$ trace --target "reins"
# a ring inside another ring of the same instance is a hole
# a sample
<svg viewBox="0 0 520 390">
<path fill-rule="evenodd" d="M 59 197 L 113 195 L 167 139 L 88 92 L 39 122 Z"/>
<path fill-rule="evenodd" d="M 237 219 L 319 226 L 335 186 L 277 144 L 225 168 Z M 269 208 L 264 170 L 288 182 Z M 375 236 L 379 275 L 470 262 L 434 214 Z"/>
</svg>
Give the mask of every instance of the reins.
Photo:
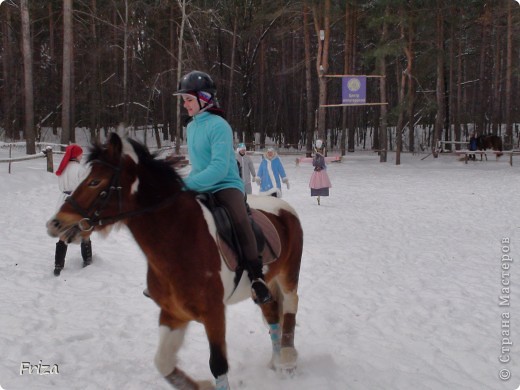
<svg viewBox="0 0 520 390">
<path fill-rule="evenodd" d="M 79 229 L 83 231 L 88 231 L 92 230 L 96 226 L 100 226 L 107 225 L 126 219 L 141 215 L 161 208 L 166 207 L 173 203 L 181 192 L 179 192 L 168 198 L 162 202 L 142 209 L 121 213 L 116 215 L 103 218 L 89 218 L 88 216 L 79 221 L 78 224 Z M 76 202 L 72 199 L 68 201 L 72 206 L 76 208 L 74 204 Z M 84 222 L 88 224 L 89 228 L 84 228 L 83 225 Z"/>
</svg>

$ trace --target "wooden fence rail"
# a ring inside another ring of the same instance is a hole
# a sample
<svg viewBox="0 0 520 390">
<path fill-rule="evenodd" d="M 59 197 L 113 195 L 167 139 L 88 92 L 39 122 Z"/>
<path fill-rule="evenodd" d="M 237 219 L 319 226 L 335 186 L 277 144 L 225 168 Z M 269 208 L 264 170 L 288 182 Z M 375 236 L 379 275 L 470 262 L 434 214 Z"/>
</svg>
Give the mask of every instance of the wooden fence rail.
<svg viewBox="0 0 520 390">
<path fill-rule="evenodd" d="M 53 154 L 61 152 L 53 152 L 52 146 L 47 146 L 46 149 L 34 155 L 4 159 L 0 159 L 0 163 L 8 163 L 8 173 L 11 174 L 11 169 L 12 163 L 17 162 L 36 159 L 42 158 L 46 158 L 47 162 L 47 172 L 54 172 L 53 159 Z M 8 154 L 11 155 L 11 148 Z"/>
</svg>

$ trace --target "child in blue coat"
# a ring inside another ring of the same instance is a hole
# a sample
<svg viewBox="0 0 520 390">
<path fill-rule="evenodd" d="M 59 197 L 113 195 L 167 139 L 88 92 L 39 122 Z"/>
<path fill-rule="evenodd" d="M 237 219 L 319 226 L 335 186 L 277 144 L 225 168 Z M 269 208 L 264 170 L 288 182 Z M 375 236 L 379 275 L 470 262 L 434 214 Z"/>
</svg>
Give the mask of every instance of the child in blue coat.
<svg viewBox="0 0 520 390">
<path fill-rule="evenodd" d="M 281 198 L 282 196 L 281 183 L 284 182 L 289 190 L 289 181 L 287 177 L 281 161 L 276 152 L 273 148 L 268 148 L 264 154 L 263 159 L 259 167 L 255 180 L 260 186 L 260 195 L 269 195 Z"/>
</svg>

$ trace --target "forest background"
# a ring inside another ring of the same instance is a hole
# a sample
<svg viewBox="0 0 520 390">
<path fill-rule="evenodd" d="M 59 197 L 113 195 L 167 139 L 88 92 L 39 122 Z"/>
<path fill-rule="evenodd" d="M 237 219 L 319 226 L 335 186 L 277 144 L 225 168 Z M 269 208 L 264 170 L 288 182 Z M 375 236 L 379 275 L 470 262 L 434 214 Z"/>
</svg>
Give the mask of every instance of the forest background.
<svg viewBox="0 0 520 390">
<path fill-rule="evenodd" d="M 435 150 L 438 140 L 465 141 L 470 132 L 501 135 L 506 149 L 512 149 L 518 136 L 520 85 L 520 6 L 516 0 L 382 0 L 366 1 L 210 0 L 48 0 L 5 0 L 0 4 L 0 137 L 7 141 L 26 140 L 27 154 L 34 154 L 43 129 L 51 129 L 65 145 L 76 140 L 74 128 L 86 128 L 92 140 L 122 123 L 127 127 L 144 128 L 154 132 L 158 148 L 165 139 L 175 144 L 177 154 L 184 137 L 182 112 L 179 99 L 174 96 L 180 76 L 194 69 L 208 72 L 218 85 L 218 99 L 238 137 L 252 149 L 265 147 L 266 137 L 272 139 L 281 147 L 295 147 L 310 154 L 315 137 L 326 139 L 329 147 L 345 153 L 360 149 L 377 150 L 383 163 L 388 151 Z M 341 103 L 341 80 L 330 75 L 379 75 L 367 80 L 367 100 L 374 105 L 326 107 L 322 106 Z"/>
</svg>

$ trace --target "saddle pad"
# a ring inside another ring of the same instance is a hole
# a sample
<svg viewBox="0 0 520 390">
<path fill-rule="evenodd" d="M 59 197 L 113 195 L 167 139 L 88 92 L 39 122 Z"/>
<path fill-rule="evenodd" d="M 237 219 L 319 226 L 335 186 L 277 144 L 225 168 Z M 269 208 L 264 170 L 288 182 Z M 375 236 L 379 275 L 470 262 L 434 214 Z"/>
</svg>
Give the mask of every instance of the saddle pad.
<svg viewBox="0 0 520 390">
<path fill-rule="evenodd" d="M 263 265 L 269 264 L 277 260 L 281 252 L 281 241 L 275 227 L 269 219 L 261 212 L 251 208 L 251 214 L 253 219 L 263 232 L 265 239 L 264 249 L 262 255 Z M 238 258 L 234 250 L 217 234 L 217 245 L 222 256 L 226 264 L 231 271 L 236 271 L 238 264 Z"/>
</svg>

